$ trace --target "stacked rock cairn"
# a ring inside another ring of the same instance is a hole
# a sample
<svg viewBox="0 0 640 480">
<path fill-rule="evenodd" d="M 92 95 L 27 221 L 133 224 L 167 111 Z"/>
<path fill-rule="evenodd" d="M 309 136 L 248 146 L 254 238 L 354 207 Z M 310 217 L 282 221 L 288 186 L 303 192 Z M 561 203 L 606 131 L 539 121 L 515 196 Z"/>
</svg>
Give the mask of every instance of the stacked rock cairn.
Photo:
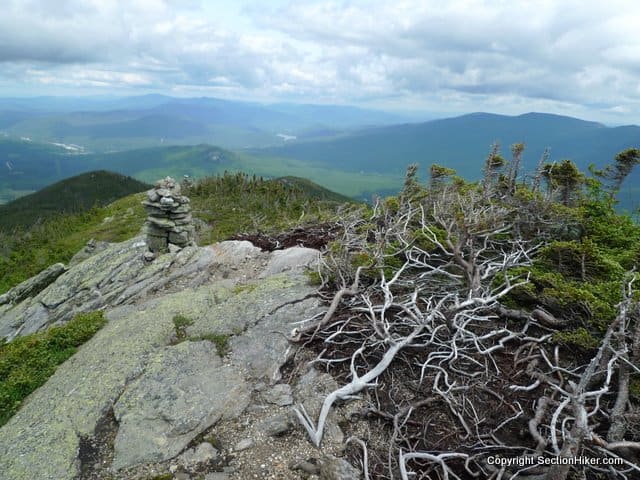
<svg viewBox="0 0 640 480">
<path fill-rule="evenodd" d="M 181 194 L 181 187 L 172 177 L 168 177 L 155 183 L 154 188 L 147 192 L 147 199 L 142 202 L 145 210 L 148 215 L 146 222 L 146 240 L 149 252 L 156 254 L 183 248 L 187 246 L 195 245 L 194 236 L 194 227 L 192 221 L 191 211 L 189 198 Z"/>
</svg>

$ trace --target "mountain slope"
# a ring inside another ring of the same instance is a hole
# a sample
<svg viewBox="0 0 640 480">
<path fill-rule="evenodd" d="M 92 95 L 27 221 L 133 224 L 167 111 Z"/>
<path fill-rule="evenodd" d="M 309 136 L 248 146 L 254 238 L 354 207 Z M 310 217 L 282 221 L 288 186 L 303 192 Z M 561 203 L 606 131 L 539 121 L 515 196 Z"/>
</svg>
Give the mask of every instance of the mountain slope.
<svg viewBox="0 0 640 480">
<path fill-rule="evenodd" d="M 363 170 L 384 173 L 402 173 L 408 164 L 417 162 L 426 167 L 433 163 L 438 163 L 458 170 L 463 175 L 470 178 L 478 176 L 484 159 L 493 143 L 497 141 L 502 145 L 505 156 L 510 145 L 519 142 L 526 143 L 525 160 L 528 166 L 534 166 L 546 147 L 550 147 L 552 160 L 571 158 L 583 167 L 591 163 L 604 164 L 618 152 L 640 142 L 640 126 L 609 128 L 597 123 L 549 114 L 532 113 L 514 117 L 482 113 L 477 113 L 459 117 L 432 121 L 418 124 L 408 124 L 362 130 L 338 139 L 290 144 L 282 146 L 252 151 L 260 155 L 292 158 L 337 167 L 343 170 L 358 171 Z"/>
<path fill-rule="evenodd" d="M 29 227 L 34 223 L 64 213 L 78 213 L 95 206 L 102 206 L 110 203 L 122 197 L 148 189 L 151 186 L 129 177 L 115 173 L 102 170 L 86 173 L 57 182 L 36 192 L 17 199 L 4 205 L 0 205 L 0 230 L 9 231 L 16 227 Z"/>
<path fill-rule="evenodd" d="M 103 169 L 137 177 L 143 180 L 152 181 L 167 175 L 182 177 L 182 175 L 199 176 L 220 172 L 238 160 L 236 155 L 220 148 L 207 145 L 159 147 L 101 154 L 81 154 L 66 147 L 30 141 L 6 138 L 0 138 L 0 200 L 4 198 L 10 201 L 12 192 L 36 191 L 52 183 L 84 172 Z"/>
<path fill-rule="evenodd" d="M 47 143 L 34 142 L 26 138 L 21 139 L 0 137 L 0 203 L 6 202 L 24 194 L 33 192 L 51 183 L 91 169 L 91 167 L 83 167 L 82 162 L 78 160 L 77 155 L 70 155 L 68 150 L 62 147 Z"/>
<path fill-rule="evenodd" d="M 330 190 L 319 185 L 305 178 L 291 176 L 281 177 L 273 180 L 279 182 L 283 184 L 303 191 L 311 199 L 338 202 L 352 202 L 353 199 Z"/>
</svg>

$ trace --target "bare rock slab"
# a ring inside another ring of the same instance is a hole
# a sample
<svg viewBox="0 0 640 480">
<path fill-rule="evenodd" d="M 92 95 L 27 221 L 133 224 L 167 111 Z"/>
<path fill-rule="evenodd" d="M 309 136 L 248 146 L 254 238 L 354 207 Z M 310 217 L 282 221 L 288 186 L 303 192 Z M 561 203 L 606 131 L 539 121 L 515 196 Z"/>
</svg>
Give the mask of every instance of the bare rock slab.
<svg viewBox="0 0 640 480">
<path fill-rule="evenodd" d="M 281 377 L 280 369 L 295 352 L 287 340 L 286 334 L 291 331 L 293 325 L 302 318 L 308 317 L 319 310 L 318 300 L 314 298 L 304 298 L 313 291 L 309 287 L 287 281 L 285 277 L 275 276 L 264 282 L 255 292 L 268 292 L 267 287 L 271 290 L 272 294 L 261 303 L 261 309 L 271 309 L 270 313 L 261 318 L 260 322 L 248 329 L 243 335 L 231 338 L 230 343 L 232 350 L 230 356 L 232 363 L 242 369 L 249 378 L 276 383 Z M 284 287 L 279 291 L 274 291 L 274 286 L 279 283 Z M 253 298 L 260 299 L 259 295 Z"/>
<path fill-rule="evenodd" d="M 266 436 L 278 436 L 286 434 L 293 428 L 293 424 L 291 418 L 286 414 L 278 414 L 268 417 L 261 421 L 258 427 Z"/>
<path fill-rule="evenodd" d="M 307 267 L 312 267 L 316 265 L 320 257 L 319 251 L 314 249 L 303 247 L 293 247 L 283 250 L 279 250 L 272 252 L 270 260 L 261 276 L 263 278 L 283 272 L 293 270 L 298 270 Z"/>
<path fill-rule="evenodd" d="M 114 413 L 121 426 L 115 439 L 113 469 L 119 469 L 141 463 L 167 460 L 176 456 L 198 435 L 222 418 L 232 418 L 240 414 L 246 407 L 249 401 L 250 388 L 236 371 L 222 364 L 214 346 L 209 341 L 187 342 L 161 349 L 150 361 L 144 373 L 127 388 L 114 407 Z"/>
<path fill-rule="evenodd" d="M 209 270 L 214 258 L 214 252 L 207 248 L 187 247 L 176 253 L 163 255 L 151 262 L 142 259 L 147 247 L 141 236 L 124 242 L 110 245 L 66 270 L 62 264 L 54 265 L 37 277 L 29 280 L 25 285 L 32 284 L 36 278 L 43 278 L 51 283 L 36 294 L 45 283 L 38 281 L 38 287 L 19 286 L 21 292 L 29 291 L 31 295 L 21 301 L 7 301 L 3 304 L 0 296 L 0 337 L 10 341 L 17 336 L 36 332 L 54 323 L 64 323 L 78 313 L 102 309 L 106 310 L 119 305 L 138 302 L 153 292 L 157 293 L 179 281 L 196 287 L 209 280 Z"/>
<path fill-rule="evenodd" d="M 41 291 L 52 283 L 61 275 L 66 271 L 65 265 L 61 263 L 57 263 L 47 268 L 35 276 L 21 283 L 7 292 L 6 294 L 0 295 L 0 305 L 11 302 L 13 303 L 17 303 L 28 297 L 33 296 Z"/>
</svg>

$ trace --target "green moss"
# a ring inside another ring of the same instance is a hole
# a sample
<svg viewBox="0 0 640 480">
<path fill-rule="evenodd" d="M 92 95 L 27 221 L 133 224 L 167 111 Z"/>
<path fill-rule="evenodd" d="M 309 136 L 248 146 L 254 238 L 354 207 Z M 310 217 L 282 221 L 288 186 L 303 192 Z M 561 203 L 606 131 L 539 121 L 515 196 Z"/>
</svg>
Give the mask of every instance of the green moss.
<svg viewBox="0 0 640 480">
<path fill-rule="evenodd" d="M 384 262 L 382 268 L 385 278 L 389 279 L 403 266 L 404 262 L 404 258 L 399 258 L 401 254 L 397 253 L 391 253 L 393 249 L 390 248 L 386 251 L 391 252 L 384 256 Z"/>
<path fill-rule="evenodd" d="M 400 202 L 398 198 L 399 197 L 393 197 L 393 196 L 385 199 L 383 205 L 390 213 L 395 213 L 399 211 L 400 207 Z"/>
<path fill-rule="evenodd" d="M 616 306 L 621 298 L 621 292 L 622 272 L 619 277 L 608 281 L 608 275 L 606 280 L 596 278 L 586 282 L 569 278 L 556 271 L 548 271 L 549 266 L 543 261 L 539 261 L 530 267 L 522 267 L 510 270 L 509 274 L 518 275 L 522 278 L 529 274 L 529 283 L 513 289 L 502 303 L 512 308 L 533 308 L 541 306 L 557 317 L 586 324 L 587 327 L 604 332 L 611 321 L 615 318 L 617 311 Z"/>
<path fill-rule="evenodd" d="M 368 236 L 374 232 L 377 228 L 376 224 L 372 222 L 363 222 L 355 227 L 356 233 L 366 236 Z M 363 212 L 363 217 L 369 216 L 373 213 L 370 210 L 367 214 Z"/>
<path fill-rule="evenodd" d="M 75 353 L 78 347 L 91 338 L 106 322 L 102 312 L 95 312 L 78 315 L 63 326 L 52 327 L 45 331 L 17 338 L 11 342 L 0 345 L 0 426 L 5 424 L 8 420 L 19 408 L 25 398 L 40 386 L 55 372 L 56 368 Z"/>
<path fill-rule="evenodd" d="M 430 233 L 421 229 L 416 229 L 412 234 L 414 244 L 420 248 L 428 252 L 436 250 L 436 244 L 432 236 L 435 235 L 435 240 L 441 243 L 446 242 L 447 234 L 444 229 L 434 226 L 429 226 Z"/>
<path fill-rule="evenodd" d="M 543 199 L 539 193 L 533 191 L 527 187 L 523 185 L 516 185 L 516 188 L 514 194 L 515 199 L 519 201 L 524 203 L 528 203 L 536 201 L 540 201 Z"/>
<path fill-rule="evenodd" d="M 602 248 L 595 244 L 593 240 L 587 238 L 580 241 L 559 241 L 553 242 L 541 251 L 541 260 L 545 262 L 547 266 L 561 273 L 567 277 L 583 281 L 597 279 L 602 280 L 619 279 L 624 273 L 624 268 L 610 255 L 605 254 Z"/>
<path fill-rule="evenodd" d="M 213 434 L 208 434 L 210 435 L 204 436 L 202 440 L 209 443 L 210 444 L 216 449 L 220 451 L 224 450 L 224 445 L 222 441 L 217 436 Z"/>
<path fill-rule="evenodd" d="M 584 283 L 580 284 L 572 282 L 563 282 L 552 288 L 547 288 L 543 290 L 540 300 L 556 315 L 566 318 L 576 317 L 585 319 L 591 324 L 597 326 L 603 330 L 606 330 L 606 326 L 615 318 L 616 312 L 615 306 L 617 302 L 613 302 L 608 298 L 603 298 L 595 294 L 593 290 L 598 286 L 596 285 Z"/>
<path fill-rule="evenodd" d="M 339 241 L 335 240 L 331 240 L 327 245 L 327 249 L 329 253 L 336 255 L 342 253 L 345 248 L 343 244 Z"/>
<path fill-rule="evenodd" d="M 365 252 L 354 252 L 351 257 L 351 263 L 355 270 L 356 269 L 361 266 L 364 267 L 370 267 L 375 264 L 374 260 L 369 253 Z"/>
</svg>

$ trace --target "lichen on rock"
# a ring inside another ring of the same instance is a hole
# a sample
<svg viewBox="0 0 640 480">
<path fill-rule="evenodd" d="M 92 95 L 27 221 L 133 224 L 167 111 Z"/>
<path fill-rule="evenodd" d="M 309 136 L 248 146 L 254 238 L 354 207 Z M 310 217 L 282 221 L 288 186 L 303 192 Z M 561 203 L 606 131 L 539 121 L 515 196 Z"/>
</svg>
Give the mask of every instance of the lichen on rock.
<svg viewBox="0 0 640 480">
<path fill-rule="evenodd" d="M 105 245 L 104 249 L 73 265 L 42 291 L 18 303 L 0 306 L 0 324 L 9 340 L 28 331 L 35 331 L 52 323 L 64 323 L 68 313 L 90 307 L 103 310 L 109 322 L 32 395 L 0 431 L 0 465 L 4 466 L 2 480 L 131 478 L 151 464 L 166 468 L 208 429 L 231 428 L 244 414 L 257 383 L 274 384 L 280 380 L 280 369 L 294 354 L 286 337 L 295 322 L 318 314 L 321 309 L 314 287 L 308 285 L 301 270 L 315 258 L 311 253 L 300 256 L 297 247 L 276 256 L 238 240 L 203 247 L 192 246 L 161 256 L 151 263 L 144 263 L 141 253 L 146 247 L 140 236 L 122 243 Z M 109 460 L 97 471 L 94 462 L 81 465 L 80 443 L 103 444 L 97 427 L 107 411 L 114 412 L 114 439 L 103 457 Z M 275 388 L 269 411 L 256 420 L 256 426 L 269 417 L 280 418 L 293 400 L 289 389 Z M 288 429 L 274 429 L 287 435 L 273 438 L 260 431 L 256 446 L 246 453 L 254 458 L 273 447 L 273 442 L 287 442 Z M 184 338 L 177 344 L 174 340 L 176 314 L 193 320 L 184 326 Z M 224 336 L 227 348 L 221 353 L 211 339 Z M 235 443 L 222 444 L 221 459 Z M 234 478 L 244 478 L 240 467 Z M 278 263 L 283 258 L 288 258 L 286 265 Z"/>
</svg>

